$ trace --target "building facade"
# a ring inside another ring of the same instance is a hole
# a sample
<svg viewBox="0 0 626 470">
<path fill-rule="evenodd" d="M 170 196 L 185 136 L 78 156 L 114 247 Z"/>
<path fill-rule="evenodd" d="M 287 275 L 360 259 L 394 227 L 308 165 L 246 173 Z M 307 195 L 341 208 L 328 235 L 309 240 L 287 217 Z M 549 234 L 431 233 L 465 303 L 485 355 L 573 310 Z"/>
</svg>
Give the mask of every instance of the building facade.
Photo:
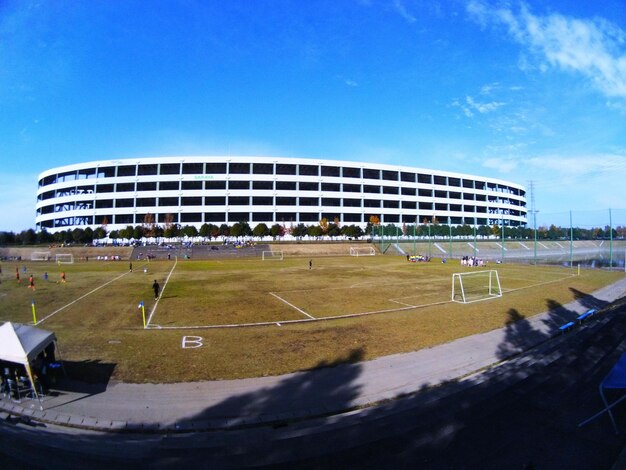
<svg viewBox="0 0 626 470">
<path fill-rule="evenodd" d="M 159 224 L 174 223 L 199 227 L 205 223 L 220 225 L 246 221 L 253 227 L 258 224 L 316 224 L 323 218 L 346 225 L 366 226 L 373 214 L 384 224 L 403 225 L 436 221 L 452 225 L 527 225 L 526 189 L 517 183 L 471 175 L 392 165 L 326 160 L 260 157 L 162 157 L 88 162 L 50 169 L 39 175 L 36 210 L 36 228 L 53 232 L 106 225 L 110 231 L 143 224 L 149 219 Z"/>
</svg>

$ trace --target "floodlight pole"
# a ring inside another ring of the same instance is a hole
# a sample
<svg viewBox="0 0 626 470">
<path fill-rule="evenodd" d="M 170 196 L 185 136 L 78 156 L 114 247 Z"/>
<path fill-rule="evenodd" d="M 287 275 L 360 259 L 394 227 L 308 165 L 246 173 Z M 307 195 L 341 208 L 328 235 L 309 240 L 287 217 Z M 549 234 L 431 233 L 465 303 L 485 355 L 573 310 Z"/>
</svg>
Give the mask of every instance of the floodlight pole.
<svg viewBox="0 0 626 470">
<path fill-rule="evenodd" d="M 452 255 L 452 227 L 450 223 L 449 226 L 449 251 L 448 255 L 451 259 Z"/>
<path fill-rule="evenodd" d="M 418 221 L 418 217 L 420 216 L 416 216 L 415 223 L 413 229 L 413 254 L 415 257 L 416 253 L 416 228 Z"/>
<path fill-rule="evenodd" d="M 573 269 L 573 227 L 572 216 L 572 212 L 570 209 L 569 213 L 570 219 L 570 265 Z"/>
<path fill-rule="evenodd" d="M 428 248 L 429 258 L 431 258 L 431 224 L 429 221 L 428 226 L 428 235 L 429 239 Z"/>
<path fill-rule="evenodd" d="M 504 263 L 504 218 L 502 213 L 501 216 L 501 262 Z"/>
<path fill-rule="evenodd" d="M 613 232 L 612 225 L 612 213 L 610 207 L 609 209 L 609 246 L 610 250 L 609 259 L 609 267 L 610 271 L 612 268 L 613 256 L 613 252 L 612 247 L 613 241 L 612 230 Z"/>
<path fill-rule="evenodd" d="M 473 255 L 475 259 L 476 257 L 477 248 L 476 245 L 477 241 L 476 236 L 477 236 L 476 231 L 476 224 L 474 224 L 473 229 L 474 242 L 473 245 Z"/>
</svg>

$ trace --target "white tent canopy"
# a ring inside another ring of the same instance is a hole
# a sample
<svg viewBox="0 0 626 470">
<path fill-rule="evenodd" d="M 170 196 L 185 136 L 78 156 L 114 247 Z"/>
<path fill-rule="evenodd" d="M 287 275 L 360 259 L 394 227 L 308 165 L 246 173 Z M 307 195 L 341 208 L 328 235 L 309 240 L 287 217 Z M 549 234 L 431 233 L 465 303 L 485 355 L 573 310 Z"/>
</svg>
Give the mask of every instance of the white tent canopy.
<svg viewBox="0 0 626 470">
<path fill-rule="evenodd" d="M 34 379 L 30 363 L 43 351 L 51 344 L 56 341 L 55 333 L 30 326 L 11 322 L 7 322 L 0 326 L 0 361 L 21 364 L 23 365 L 30 381 L 30 385 L 34 395 L 40 400 L 40 407 L 42 410 L 41 399 L 34 385 Z"/>
<path fill-rule="evenodd" d="M 0 326 L 0 360 L 9 362 L 22 364 L 28 366 L 29 362 L 35 359 L 39 353 L 56 340 L 55 334 L 49 331 L 18 323 L 7 322 Z"/>
</svg>

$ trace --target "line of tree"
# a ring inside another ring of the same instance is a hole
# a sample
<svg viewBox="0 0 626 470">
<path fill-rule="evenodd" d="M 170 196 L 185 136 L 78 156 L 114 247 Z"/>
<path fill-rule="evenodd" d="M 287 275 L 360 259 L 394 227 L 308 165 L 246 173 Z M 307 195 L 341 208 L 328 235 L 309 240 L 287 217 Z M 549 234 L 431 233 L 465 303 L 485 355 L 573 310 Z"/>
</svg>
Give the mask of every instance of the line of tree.
<svg viewBox="0 0 626 470">
<path fill-rule="evenodd" d="M 45 230 L 37 231 L 30 229 L 17 233 L 0 230 L 0 246 L 14 245 L 59 244 L 90 244 L 95 240 L 103 239 L 107 237 L 111 239 L 140 239 L 144 237 L 161 237 L 168 238 L 201 236 L 206 238 L 231 237 L 268 237 L 279 238 L 289 234 L 295 237 L 321 237 L 321 236 L 358 238 L 366 235 L 398 237 L 409 236 L 441 238 L 458 237 L 470 238 L 475 235 L 479 238 L 502 237 L 502 227 L 498 225 L 483 225 L 474 227 L 469 225 L 452 226 L 439 223 L 435 220 L 416 225 L 406 225 L 398 226 L 393 224 L 381 225 L 374 216 L 367 225 L 365 231 L 356 225 L 342 225 L 336 220 L 331 222 L 324 218 L 316 224 L 275 224 L 268 227 L 265 223 L 259 223 L 252 229 L 247 222 L 241 221 L 232 225 L 224 224 L 218 225 L 206 223 L 198 229 L 192 225 L 181 226 L 175 223 L 157 224 L 148 219 L 142 224 L 134 226 L 130 225 L 123 229 L 108 231 L 105 225 L 93 229 L 88 227 L 50 233 Z M 626 227 L 620 226 L 613 228 L 611 233 L 610 227 L 585 229 L 579 228 L 559 227 L 552 225 L 548 227 L 537 227 L 537 240 L 554 240 L 583 239 L 593 240 L 610 238 L 619 239 L 626 239 Z M 526 227 L 504 227 L 504 239 L 532 240 L 534 236 L 534 229 Z"/>
</svg>

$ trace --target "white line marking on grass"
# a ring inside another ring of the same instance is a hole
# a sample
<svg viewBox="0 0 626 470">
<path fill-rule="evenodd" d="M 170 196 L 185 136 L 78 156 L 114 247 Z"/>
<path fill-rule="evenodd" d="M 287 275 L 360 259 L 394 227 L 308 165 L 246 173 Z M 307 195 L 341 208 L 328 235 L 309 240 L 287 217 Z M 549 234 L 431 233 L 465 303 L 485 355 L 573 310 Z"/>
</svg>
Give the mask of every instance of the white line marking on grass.
<svg viewBox="0 0 626 470">
<path fill-rule="evenodd" d="M 391 302 L 392 302 L 409 307 L 411 307 L 415 308 L 417 306 L 410 304 L 408 304 L 397 300 L 391 299 L 387 299 Z"/>
<path fill-rule="evenodd" d="M 311 316 L 311 315 L 280 297 L 276 294 L 270 291 L 270 295 L 274 296 L 274 297 L 283 302 L 294 309 L 311 319 L 315 319 L 315 317 Z"/>
<path fill-rule="evenodd" d="M 156 300 L 150 313 L 148 319 L 146 323 L 146 327 L 147 329 L 150 325 L 151 320 L 156 310 L 159 301 L 163 294 L 171 276 L 177 264 L 178 259 L 176 256 L 175 262 L 167 277 L 158 299 Z"/>
<path fill-rule="evenodd" d="M 129 271 L 122 274 L 100 286 L 92 290 L 71 302 L 51 313 L 36 323 L 37 325 L 43 322 L 49 318 L 55 315 L 61 311 L 74 304 L 95 292 L 105 287 L 126 275 L 127 275 L 131 272 Z"/>
</svg>

